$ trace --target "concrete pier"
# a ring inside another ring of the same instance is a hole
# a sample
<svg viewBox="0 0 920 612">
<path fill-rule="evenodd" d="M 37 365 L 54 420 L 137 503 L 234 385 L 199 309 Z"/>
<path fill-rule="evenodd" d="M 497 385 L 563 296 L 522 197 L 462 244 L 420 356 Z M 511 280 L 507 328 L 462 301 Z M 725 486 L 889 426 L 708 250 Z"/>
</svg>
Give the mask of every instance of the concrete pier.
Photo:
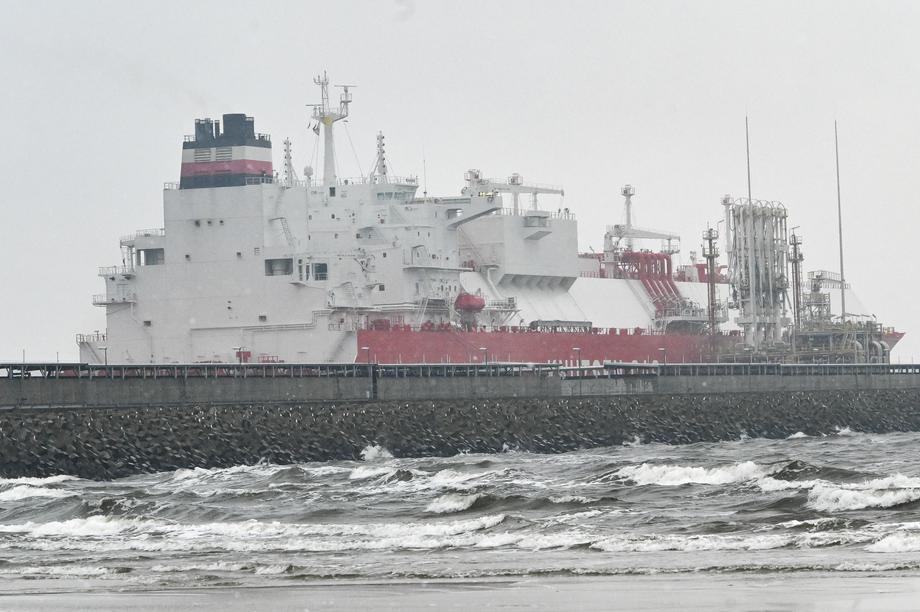
<svg viewBox="0 0 920 612">
<path fill-rule="evenodd" d="M 920 431 L 920 369 L 916 366 L 815 366 L 790 368 L 774 364 L 722 365 L 632 365 L 608 368 L 541 368 L 506 364 L 438 366 L 277 366 L 247 369 L 212 366 L 48 370 L 27 377 L 28 368 L 8 369 L 0 382 L 0 477 L 71 475 L 105 480 L 136 473 L 194 467 L 221 467 L 265 461 L 284 463 L 358 458 L 367 445 L 383 445 L 396 456 L 442 456 L 465 452 L 500 452 L 504 449 L 549 453 L 638 441 L 676 444 L 755 437 L 782 438 L 801 431 L 810 435 L 831 435 L 844 428 L 863 432 Z"/>
</svg>

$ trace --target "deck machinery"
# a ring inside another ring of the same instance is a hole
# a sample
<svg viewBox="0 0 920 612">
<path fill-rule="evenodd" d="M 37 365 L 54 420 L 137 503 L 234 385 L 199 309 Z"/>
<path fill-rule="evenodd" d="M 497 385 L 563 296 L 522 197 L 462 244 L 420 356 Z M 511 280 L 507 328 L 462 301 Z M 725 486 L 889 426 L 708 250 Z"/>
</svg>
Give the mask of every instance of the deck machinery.
<svg viewBox="0 0 920 612">
<path fill-rule="evenodd" d="M 890 346 L 887 339 L 892 334 L 870 316 L 844 312 L 837 316 L 832 314 L 831 297 L 824 289 L 849 289 L 838 274 L 825 271 L 809 272 L 807 284 L 801 279 L 801 266 L 804 259 L 801 237 L 793 234 L 790 241 L 787 228 L 787 210 L 780 202 L 755 200 L 725 196 L 721 202 L 725 208 L 726 242 L 732 306 L 741 312 L 736 321 L 743 331 L 743 342 L 719 353 L 719 361 L 779 361 L 797 363 L 868 363 L 887 362 L 890 357 Z M 791 301 L 788 289 L 794 290 Z"/>
</svg>

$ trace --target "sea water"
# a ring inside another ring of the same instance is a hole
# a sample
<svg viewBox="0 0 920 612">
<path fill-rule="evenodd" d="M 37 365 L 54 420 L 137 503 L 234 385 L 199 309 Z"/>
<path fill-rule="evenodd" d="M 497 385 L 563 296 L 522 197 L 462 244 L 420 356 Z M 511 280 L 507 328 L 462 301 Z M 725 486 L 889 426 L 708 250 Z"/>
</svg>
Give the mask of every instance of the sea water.
<svg viewBox="0 0 920 612">
<path fill-rule="evenodd" d="M 383 447 L 367 447 L 362 460 L 286 465 L 262 464 L 221 469 L 185 469 L 102 482 L 69 477 L 0 479 L 0 593 L 148 590 L 152 589 L 308 585 L 327 580 L 388 582 L 516 577 L 559 580 L 569 576 L 791 575 L 809 571 L 838 576 L 871 572 L 874 576 L 914 574 L 920 569 L 920 433 L 864 434 L 843 430 L 824 436 L 793 435 L 784 440 L 751 439 L 680 446 L 638 443 L 552 455 L 518 452 L 396 459 Z"/>
</svg>

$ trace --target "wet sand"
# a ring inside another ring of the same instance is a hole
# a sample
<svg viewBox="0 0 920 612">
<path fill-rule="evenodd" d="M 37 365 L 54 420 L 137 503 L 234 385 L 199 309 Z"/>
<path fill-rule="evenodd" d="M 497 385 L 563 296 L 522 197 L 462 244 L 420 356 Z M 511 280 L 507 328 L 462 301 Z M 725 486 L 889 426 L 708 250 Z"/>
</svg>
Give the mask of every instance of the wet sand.
<svg viewBox="0 0 920 612">
<path fill-rule="evenodd" d="M 121 592 L 67 592 L 0 595 L 0 610 L 59 610 L 69 612 L 87 610 L 198 610 L 215 611 L 286 610 L 308 612 L 332 610 L 372 610 L 376 612 L 411 610 L 567 610 L 589 611 L 628 610 L 838 611 L 887 611 L 916 610 L 920 604 L 920 575 L 846 574 L 782 574 L 733 576 L 698 574 L 689 576 L 627 576 L 584 578 L 530 578 L 495 580 L 370 583 L 342 581 L 285 587 L 215 588 Z"/>
</svg>

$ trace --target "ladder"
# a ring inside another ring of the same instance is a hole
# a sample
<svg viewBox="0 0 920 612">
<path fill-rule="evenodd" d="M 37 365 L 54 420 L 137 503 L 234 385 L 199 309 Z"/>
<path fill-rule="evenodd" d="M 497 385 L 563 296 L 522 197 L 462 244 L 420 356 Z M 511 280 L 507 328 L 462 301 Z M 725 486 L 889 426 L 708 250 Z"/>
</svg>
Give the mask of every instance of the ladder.
<svg viewBox="0 0 920 612">
<path fill-rule="evenodd" d="M 278 221 L 280 225 L 285 239 L 288 246 L 292 248 L 296 247 L 293 235 L 291 231 L 286 217 L 275 217 L 270 219 L 270 221 Z"/>
</svg>

